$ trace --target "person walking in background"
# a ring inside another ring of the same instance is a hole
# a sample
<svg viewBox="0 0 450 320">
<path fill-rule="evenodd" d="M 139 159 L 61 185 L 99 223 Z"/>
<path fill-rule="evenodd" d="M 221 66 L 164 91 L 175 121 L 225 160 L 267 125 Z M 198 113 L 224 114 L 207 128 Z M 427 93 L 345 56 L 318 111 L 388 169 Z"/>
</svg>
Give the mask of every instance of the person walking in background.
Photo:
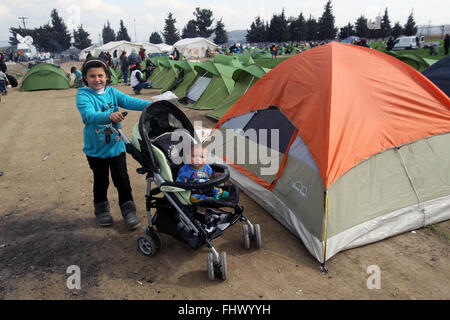
<svg viewBox="0 0 450 320">
<path fill-rule="evenodd" d="M 450 43 L 450 38 L 449 34 L 446 34 L 444 41 L 444 47 L 445 55 L 448 55 L 449 51 Z"/>
<path fill-rule="evenodd" d="M 74 85 L 78 88 L 84 87 L 84 85 L 82 77 L 82 72 L 74 66 L 72 66 L 71 69 L 71 73 L 74 74 Z"/>
<path fill-rule="evenodd" d="M 173 60 L 178 61 L 180 59 L 180 55 L 178 49 L 176 48 L 175 47 L 172 53 L 173 59 Z"/>
<path fill-rule="evenodd" d="M 389 37 L 389 40 L 387 42 L 386 49 L 387 51 L 391 51 L 393 49 L 395 42 L 394 44 L 394 40 L 393 37 Z"/>
<path fill-rule="evenodd" d="M 7 88 L 9 84 L 9 81 L 6 74 L 2 71 L 0 71 L 0 94 L 7 95 Z"/>
<path fill-rule="evenodd" d="M 0 71 L 4 73 L 8 72 L 7 71 L 7 67 L 5 62 L 3 53 L 0 53 Z"/>
<path fill-rule="evenodd" d="M 277 47 L 274 43 L 273 43 L 270 48 L 271 56 L 272 54 L 272 59 L 276 59 L 277 55 L 278 48 Z"/>
<path fill-rule="evenodd" d="M 102 50 L 99 55 L 99 57 L 102 61 L 107 62 L 107 57 L 106 55 Z"/>
<path fill-rule="evenodd" d="M 128 70 L 129 66 L 128 62 L 128 58 L 126 54 L 126 51 L 123 51 L 120 57 L 119 62 L 120 66 L 124 79 L 124 84 L 127 85 L 128 79 Z"/>
<path fill-rule="evenodd" d="M 108 52 L 105 53 L 107 65 L 111 67 L 113 66 L 112 62 L 112 58 L 110 53 Z"/>
<path fill-rule="evenodd" d="M 135 49 L 132 49 L 132 52 L 128 58 L 128 62 L 129 66 L 135 65 L 142 62 L 141 56 L 138 54 L 137 54 Z"/>
<path fill-rule="evenodd" d="M 141 48 L 139 52 L 139 54 L 141 58 L 141 62 L 145 60 L 145 52 L 146 50 L 142 48 Z"/>
<path fill-rule="evenodd" d="M 118 49 L 114 50 L 112 59 L 113 65 L 113 69 L 114 67 L 115 71 L 117 71 L 118 63 L 118 59 L 117 50 Z"/>
</svg>

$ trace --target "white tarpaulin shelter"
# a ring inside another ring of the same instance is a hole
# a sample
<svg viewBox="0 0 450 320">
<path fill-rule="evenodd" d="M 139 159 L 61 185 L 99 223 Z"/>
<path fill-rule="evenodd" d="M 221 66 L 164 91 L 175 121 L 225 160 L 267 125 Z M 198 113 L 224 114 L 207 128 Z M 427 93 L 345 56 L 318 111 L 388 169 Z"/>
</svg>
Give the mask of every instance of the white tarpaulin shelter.
<svg viewBox="0 0 450 320">
<path fill-rule="evenodd" d="M 156 45 L 146 42 L 140 42 L 134 43 L 122 40 L 123 41 L 112 41 L 105 44 L 101 46 L 92 46 L 87 48 L 82 51 L 80 55 L 80 59 L 85 59 L 88 51 L 90 51 L 93 56 L 98 56 L 102 52 L 108 52 L 112 55 L 115 50 L 117 50 L 118 57 L 124 51 L 126 51 L 127 55 L 131 54 L 132 50 L 136 50 L 136 54 L 142 48 L 146 49 L 146 54 L 157 52 L 162 52 Z"/>
<path fill-rule="evenodd" d="M 172 52 L 173 50 L 173 46 L 172 46 L 162 43 L 158 44 L 155 44 L 155 46 L 157 46 L 161 51 L 162 52 Z"/>
<path fill-rule="evenodd" d="M 93 56 L 95 49 L 99 47 L 98 45 L 93 45 L 84 49 L 80 52 L 79 59 L 84 60 L 90 51 Z"/>
<path fill-rule="evenodd" d="M 176 48 L 182 53 L 185 58 L 200 58 L 205 57 L 205 53 L 207 49 L 214 50 L 218 48 L 216 44 L 206 39 L 207 38 L 198 37 L 196 38 L 188 38 L 180 40 L 172 46 Z"/>
<path fill-rule="evenodd" d="M 146 51 L 144 52 L 147 54 L 156 53 L 154 52 L 158 53 L 163 51 L 159 46 L 148 42 L 139 42 L 135 43 L 138 44 L 143 47 Z"/>
</svg>

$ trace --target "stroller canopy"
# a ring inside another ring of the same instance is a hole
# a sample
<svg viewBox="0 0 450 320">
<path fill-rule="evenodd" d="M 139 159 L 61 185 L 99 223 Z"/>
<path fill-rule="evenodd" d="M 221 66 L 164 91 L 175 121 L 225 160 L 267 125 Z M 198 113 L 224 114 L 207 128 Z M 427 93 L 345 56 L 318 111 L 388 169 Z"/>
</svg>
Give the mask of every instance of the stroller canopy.
<svg viewBox="0 0 450 320">
<path fill-rule="evenodd" d="M 171 132 L 178 130 L 187 130 L 192 137 L 197 141 L 199 140 L 191 123 L 184 113 L 177 107 L 173 104 L 166 100 L 161 100 L 149 105 L 142 113 L 139 122 L 139 134 L 143 137 L 149 138 L 151 140 L 159 136 L 164 133 Z"/>
</svg>

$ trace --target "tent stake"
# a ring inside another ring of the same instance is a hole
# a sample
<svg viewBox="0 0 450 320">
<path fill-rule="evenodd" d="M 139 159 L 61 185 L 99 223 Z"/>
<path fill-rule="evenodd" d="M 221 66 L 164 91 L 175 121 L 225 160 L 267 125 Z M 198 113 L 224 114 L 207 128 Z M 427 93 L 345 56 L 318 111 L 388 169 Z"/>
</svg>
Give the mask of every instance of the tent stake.
<svg viewBox="0 0 450 320">
<path fill-rule="evenodd" d="M 324 274 L 328 274 L 328 270 L 326 268 L 325 262 L 321 264 L 321 272 Z"/>
</svg>

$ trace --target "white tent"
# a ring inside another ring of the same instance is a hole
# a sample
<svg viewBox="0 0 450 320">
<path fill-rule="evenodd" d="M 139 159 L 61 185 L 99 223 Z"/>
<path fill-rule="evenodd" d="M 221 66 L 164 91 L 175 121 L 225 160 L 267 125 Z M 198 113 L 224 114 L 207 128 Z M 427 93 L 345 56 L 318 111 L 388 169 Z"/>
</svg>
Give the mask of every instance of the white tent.
<svg viewBox="0 0 450 320">
<path fill-rule="evenodd" d="M 79 59 L 82 60 L 86 59 L 86 58 L 87 55 L 90 51 L 93 56 L 95 49 L 99 47 L 98 45 L 93 45 L 84 49 L 80 52 Z"/>
<path fill-rule="evenodd" d="M 138 44 L 146 50 L 145 53 L 147 54 L 156 53 L 154 52 L 158 53 L 162 52 L 161 48 L 158 45 L 147 42 L 139 42 L 135 43 Z"/>
<path fill-rule="evenodd" d="M 216 44 L 210 41 L 205 38 L 199 37 L 195 38 L 189 38 L 183 39 L 177 42 L 173 46 L 181 52 L 185 58 L 201 58 L 205 57 L 205 53 L 207 49 L 214 50 L 218 48 Z"/>
<path fill-rule="evenodd" d="M 127 51 L 126 52 L 128 56 L 134 49 L 138 53 L 141 47 L 140 45 L 136 43 L 132 43 L 127 41 L 122 40 L 120 41 L 112 41 L 99 47 L 95 49 L 95 56 L 98 56 L 102 51 L 106 53 L 107 52 L 108 52 L 112 55 L 115 50 L 117 50 L 117 55 L 120 56 L 123 51 Z"/>
<path fill-rule="evenodd" d="M 134 43 L 122 40 L 120 41 L 112 41 L 105 44 L 101 46 L 92 46 L 83 50 L 80 55 L 80 59 L 85 59 L 88 51 L 90 51 L 93 56 L 98 56 L 102 52 L 108 52 L 112 55 L 115 50 L 117 50 L 117 55 L 120 56 L 123 51 L 127 51 L 126 52 L 128 56 L 134 49 L 137 54 L 142 47 L 147 51 L 144 53 L 148 54 L 156 52 L 162 52 L 156 45 L 146 42 L 140 42 Z"/>
<path fill-rule="evenodd" d="M 162 43 L 158 44 L 155 45 L 162 51 L 160 52 L 172 52 L 173 50 L 173 46 L 172 46 Z"/>
</svg>

